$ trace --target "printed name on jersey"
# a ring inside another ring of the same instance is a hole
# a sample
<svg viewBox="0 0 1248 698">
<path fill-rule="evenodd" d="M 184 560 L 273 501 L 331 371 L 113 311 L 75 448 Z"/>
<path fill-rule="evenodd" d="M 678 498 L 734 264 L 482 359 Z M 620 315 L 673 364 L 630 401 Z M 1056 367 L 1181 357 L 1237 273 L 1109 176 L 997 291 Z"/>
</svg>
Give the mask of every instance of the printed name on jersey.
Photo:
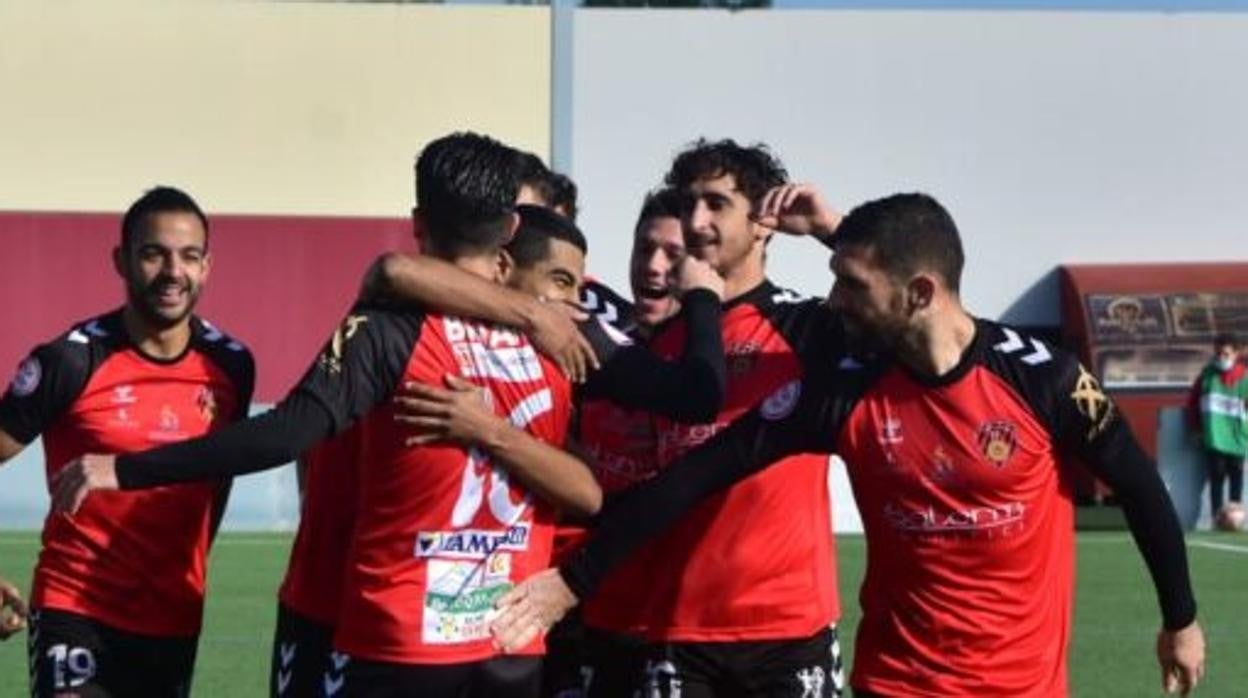
<svg viewBox="0 0 1248 698">
<path fill-rule="evenodd" d="M 449 531 L 419 532 L 414 552 L 416 558 L 436 557 L 481 560 L 501 551 L 520 552 L 528 549 L 531 525 L 526 522 L 510 526 L 504 530 L 465 529 Z"/>
<path fill-rule="evenodd" d="M 341 373 L 343 365 L 343 353 L 346 345 L 359 331 L 362 325 L 368 321 L 367 316 L 359 315 L 349 315 L 335 331 L 328 345 L 319 358 L 320 364 L 329 372 L 335 374 Z"/>
<path fill-rule="evenodd" d="M 1101 388 L 1096 378 L 1085 367 L 1079 365 L 1079 374 L 1073 391 L 1070 395 L 1078 410 L 1089 421 L 1090 425 L 1085 437 L 1089 442 L 1103 432 L 1112 424 L 1115 413 L 1114 405 Z"/>
<path fill-rule="evenodd" d="M 26 397 L 34 393 L 39 386 L 43 375 L 40 361 L 34 356 L 29 356 L 20 363 L 10 385 L 10 392 L 17 397 Z"/>
<path fill-rule="evenodd" d="M 543 373 L 540 359 L 534 348 L 521 338 L 519 334 L 507 329 L 465 322 L 456 318 L 443 318 L 443 327 L 462 374 L 466 377 L 482 378 L 511 383 L 524 383 L 543 380 Z"/>
<path fill-rule="evenodd" d="M 770 421 L 776 421 L 786 418 L 793 412 L 797 405 L 802 391 L 802 385 L 800 380 L 794 380 L 780 387 L 763 401 L 760 408 L 761 417 Z"/>
<path fill-rule="evenodd" d="M 1034 366 L 1048 362 L 1052 359 L 1052 355 L 1045 345 L 1038 340 L 1031 338 L 1026 342 L 1016 331 L 1007 327 L 1000 327 L 1006 339 L 994 346 L 994 350 L 1008 355 L 1021 352 L 1025 352 L 1020 356 L 1020 360 L 1029 365 Z"/>
<path fill-rule="evenodd" d="M 1015 425 L 1007 421 L 1001 420 L 993 420 L 984 423 L 979 428 L 977 438 L 981 451 L 985 458 L 997 468 L 1003 467 L 1016 450 L 1017 444 L 1017 437 Z"/>
</svg>

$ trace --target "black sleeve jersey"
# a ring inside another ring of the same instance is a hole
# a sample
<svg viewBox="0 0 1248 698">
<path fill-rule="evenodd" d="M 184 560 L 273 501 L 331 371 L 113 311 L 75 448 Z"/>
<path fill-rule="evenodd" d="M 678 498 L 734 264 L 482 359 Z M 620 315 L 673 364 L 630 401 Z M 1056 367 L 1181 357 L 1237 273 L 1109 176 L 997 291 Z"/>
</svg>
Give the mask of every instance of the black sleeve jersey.
<svg viewBox="0 0 1248 698">
<path fill-rule="evenodd" d="M 579 399 L 605 399 L 631 409 L 642 409 L 681 421 L 704 422 L 713 419 L 720 409 L 726 389 L 726 371 L 720 322 L 721 315 L 719 298 L 708 290 L 696 290 L 686 294 L 682 301 L 681 316 L 687 324 L 689 337 L 679 361 L 665 361 L 643 345 L 629 341 L 605 356 L 599 351 L 601 369 L 593 373 L 579 395 Z"/>
<path fill-rule="evenodd" d="M 13 380 L 0 403 L 0 427 L 20 443 L 28 444 L 59 420 L 80 397 L 91 379 L 109 358 L 120 352 L 137 351 L 129 339 L 122 320 L 122 314 L 119 310 L 76 324 L 70 331 L 50 342 L 38 346 L 21 363 Z M 254 388 L 255 370 L 252 355 L 244 346 L 197 317 L 191 319 L 191 337 L 186 351 L 201 353 L 218 366 L 230 381 L 236 408 L 230 419 L 245 418 Z M 170 379 L 178 374 L 177 361 L 149 360 L 148 366 L 162 365 Z M 135 381 L 147 376 L 135 375 Z"/>
<path fill-rule="evenodd" d="M 1076 457 L 1114 490 L 1157 588 L 1166 628 L 1183 628 L 1195 618 L 1196 608 L 1191 586 L 1181 527 L 1154 461 L 1144 452 L 1110 397 L 1104 392 L 1095 376 L 1068 352 L 1047 345 L 1008 326 L 981 320 L 977 329 L 983 337 L 983 363 L 1019 393 L 1048 428 L 1057 450 Z"/>
<path fill-rule="evenodd" d="M 594 279 L 586 279 L 581 291 L 581 305 L 587 312 L 626 334 L 631 332 L 635 327 L 632 304 L 622 296 L 605 284 Z"/>
<path fill-rule="evenodd" d="M 203 437 L 138 454 L 117 458 L 117 478 L 122 489 L 146 488 L 173 483 L 234 476 L 276 467 L 292 460 L 309 447 L 334 433 L 341 432 L 394 392 L 419 338 L 425 315 L 417 311 L 398 311 L 361 305 L 350 312 L 331 337 L 297 386 L 271 411 Z"/>
<path fill-rule="evenodd" d="M 15 375 L 0 403 L 0 428 L 20 443 L 28 444 L 38 437 L 68 409 L 82 392 L 94 370 L 110 352 L 116 349 L 117 342 L 104 333 L 100 326 L 101 318 L 75 326 L 71 331 L 52 341 L 38 346 L 19 365 Z M 93 342 L 88 334 L 88 329 L 99 334 Z"/>
<path fill-rule="evenodd" d="M 563 575 L 580 599 L 592 594 L 608 573 L 646 540 L 667 529 L 702 500 L 791 455 L 804 452 L 831 453 L 858 396 L 869 387 L 884 369 L 878 362 L 863 363 L 853 358 L 835 317 L 819 303 L 794 303 L 778 312 L 778 326 L 785 327 L 805 366 L 804 378 L 781 386 L 775 392 L 716 436 L 677 459 L 651 479 L 635 485 L 611 500 L 594 522 L 596 531 L 585 546 L 560 567 Z"/>
</svg>

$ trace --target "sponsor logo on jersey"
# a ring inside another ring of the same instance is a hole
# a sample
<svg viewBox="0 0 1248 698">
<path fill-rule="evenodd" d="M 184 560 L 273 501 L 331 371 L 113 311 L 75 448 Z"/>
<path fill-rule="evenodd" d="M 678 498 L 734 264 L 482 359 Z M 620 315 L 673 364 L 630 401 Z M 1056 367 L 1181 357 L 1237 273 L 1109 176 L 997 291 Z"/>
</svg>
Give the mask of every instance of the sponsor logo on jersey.
<svg viewBox="0 0 1248 698">
<path fill-rule="evenodd" d="M 756 342 L 749 342 L 731 344 L 725 347 L 725 359 L 729 376 L 740 377 L 747 375 L 752 372 L 761 354 L 761 346 Z"/>
<path fill-rule="evenodd" d="M 906 533 L 945 534 L 970 533 L 1004 533 L 1014 530 L 1024 522 L 1026 506 L 1023 502 L 1011 501 L 995 505 L 958 508 L 947 508 L 930 505 L 922 507 L 911 507 L 891 502 L 885 504 L 884 511 L 885 518 L 895 530 Z"/>
<path fill-rule="evenodd" d="M 1016 450 L 1017 444 L 1016 427 L 1010 422 L 1002 420 L 993 420 L 982 424 L 979 429 L 977 439 L 981 452 L 988 461 L 998 468 L 1003 467 Z"/>
<path fill-rule="evenodd" d="M 114 386 L 111 401 L 113 405 L 132 405 L 137 403 L 139 399 L 135 396 L 133 386 L 125 384 Z"/>
<path fill-rule="evenodd" d="M 40 361 L 33 355 L 20 362 L 10 386 L 11 393 L 17 397 L 26 397 L 34 393 L 40 384 L 42 376 L 42 369 Z"/>
<path fill-rule="evenodd" d="M 902 431 L 902 424 L 900 420 L 890 416 L 886 416 L 880 427 L 877 439 L 881 445 L 897 445 L 903 443 L 904 439 Z"/>
<path fill-rule="evenodd" d="M 436 557 L 478 559 L 484 559 L 498 551 L 527 551 L 530 535 L 530 524 L 526 522 L 514 525 L 502 530 L 462 529 L 464 530 L 422 532 L 418 534 L 414 553 L 417 558 Z"/>
</svg>

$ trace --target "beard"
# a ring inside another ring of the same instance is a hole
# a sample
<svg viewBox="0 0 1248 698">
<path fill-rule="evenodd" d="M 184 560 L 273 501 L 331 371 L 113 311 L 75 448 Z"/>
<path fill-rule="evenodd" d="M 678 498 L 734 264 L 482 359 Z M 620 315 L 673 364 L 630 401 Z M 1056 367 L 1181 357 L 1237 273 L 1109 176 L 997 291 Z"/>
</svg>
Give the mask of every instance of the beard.
<svg viewBox="0 0 1248 698">
<path fill-rule="evenodd" d="M 134 308 L 141 317 L 154 328 L 162 330 L 171 328 L 183 322 L 193 311 L 197 303 L 200 290 L 197 284 L 188 280 L 179 282 L 169 277 L 158 277 L 145 285 L 140 281 L 132 279 L 127 281 L 127 297 L 129 305 Z M 186 298 L 179 306 L 167 306 L 161 303 L 160 297 L 169 286 L 176 286 Z"/>
</svg>

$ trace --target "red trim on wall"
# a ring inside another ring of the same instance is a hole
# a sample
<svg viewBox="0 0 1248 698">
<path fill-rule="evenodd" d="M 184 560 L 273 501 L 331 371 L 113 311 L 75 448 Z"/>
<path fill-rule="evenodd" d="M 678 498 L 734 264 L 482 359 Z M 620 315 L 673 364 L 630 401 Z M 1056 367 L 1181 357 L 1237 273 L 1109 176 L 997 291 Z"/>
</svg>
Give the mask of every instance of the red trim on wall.
<svg viewBox="0 0 1248 698">
<path fill-rule="evenodd" d="M 210 241 L 213 264 L 197 313 L 251 347 L 257 360 L 257 402 L 273 402 L 280 398 L 297 380 L 355 296 L 365 268 L 381 251 L 414 249 L 409 220 L 400 218 L 366 218 L 230 215 L 212 215 Z M 73 323 L 119 306 L 125 300 L 122 284 L 112 268 L 111 251 L 119 239 L 120 213 L 0 212 L 0 288 L 2 333 L 0 337 L 0 378 L 6 385 L 12 369 L 33 346 L 65 332 Z"/>
</svg>

